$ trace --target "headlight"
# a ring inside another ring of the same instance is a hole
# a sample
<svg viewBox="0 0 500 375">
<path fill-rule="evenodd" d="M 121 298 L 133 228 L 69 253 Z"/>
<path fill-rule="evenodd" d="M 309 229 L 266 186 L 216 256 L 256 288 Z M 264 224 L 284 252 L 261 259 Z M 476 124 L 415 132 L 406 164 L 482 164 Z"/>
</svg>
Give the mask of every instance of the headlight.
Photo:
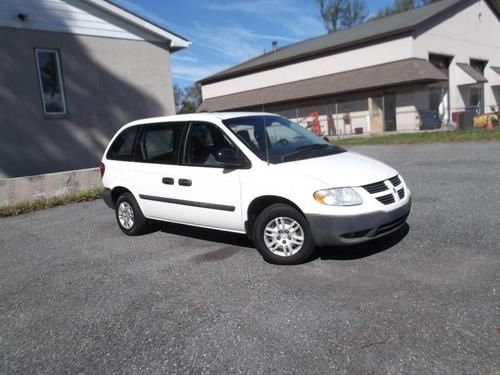
<svg viewBox="0 0 500 375">
<path fill-rule="evenodd" d="M 359 205 L 363 203 L 363 201 L 359 194 L 351 188 L 336 188 L 332 189 L 321 190 L 314 193 L 314 199 L 321 204 L 337 206 L 348 206 Z"/>
</svg>

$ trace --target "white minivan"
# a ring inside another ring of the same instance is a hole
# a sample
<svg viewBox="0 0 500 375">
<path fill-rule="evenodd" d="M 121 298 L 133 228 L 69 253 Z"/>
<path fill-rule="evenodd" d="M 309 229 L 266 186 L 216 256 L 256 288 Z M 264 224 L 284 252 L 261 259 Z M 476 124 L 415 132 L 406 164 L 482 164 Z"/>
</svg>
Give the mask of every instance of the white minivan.
<svg viewBox="0 0 500 375">
<path fill-rule="evenodd" d="M 200 113 L 145 119 L 132 122 L 122 127 L 108 145 L 101 163 L 101 174 L 104 187 L 103 199 L 109 207 L 114 209 L 119 227 L 126 235 L 137 235 L 146 231 L 149 220 L 158 220 L 247 234 L 266 261 L 278 264 L 297 264 L 310 258 L 316 246 L 330 246 L 360 243 L 391 233 L 405 224 L 411 205 L 410 191 L 396 170 L 378 161 L 330 144 L 302 127 L 280 116 L 267 113 Z"/>
</svg>

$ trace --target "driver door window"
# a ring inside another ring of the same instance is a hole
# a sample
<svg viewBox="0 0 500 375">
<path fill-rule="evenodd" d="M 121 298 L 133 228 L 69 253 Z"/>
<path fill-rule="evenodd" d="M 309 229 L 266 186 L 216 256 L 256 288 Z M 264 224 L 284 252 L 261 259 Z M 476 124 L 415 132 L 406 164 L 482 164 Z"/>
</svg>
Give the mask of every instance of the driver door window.
<svg viewBox="0 0 500 375">
<path fill-rule="evenodd" d="M 231 149 L 237 153 L 237 149 L 223 132 L 214 125 L 203 123 L 192 123 L 187 139 L 184 163 L 188 165 L 215 167 L 220 167 L 220 163 L 216 159 L 217 152 L 222 149 Z"/>
</svg>

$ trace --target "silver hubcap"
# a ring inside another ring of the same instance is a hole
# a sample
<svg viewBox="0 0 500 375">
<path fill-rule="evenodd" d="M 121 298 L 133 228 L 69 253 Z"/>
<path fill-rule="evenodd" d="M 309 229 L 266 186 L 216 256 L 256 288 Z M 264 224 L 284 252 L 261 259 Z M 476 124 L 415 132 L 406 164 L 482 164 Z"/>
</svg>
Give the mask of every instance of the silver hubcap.
<svg viewBox="0 0 500 375">
<path fill-rule="evenodd" d="M 285 257 L 294 255 L 302 248 L 304 241 L 304 232 L 299 223 L 292 219 L 287 217 L 279 217 L 270 221 L 265 228 L 264 233 L 264 240 L 267 247 L 270 251 L 276 255 Z"/>
<path fill-rule="evenodd" d="M 121 225 L 121 226 L 127 230 L 129 230 L 133 227 L 134 223 L 134 213 L 132 208 L 130 204 L 129 203 L 124 201 L 125 202 L 121 202 L 118 208 L 118 218 Z"/>
</svg>

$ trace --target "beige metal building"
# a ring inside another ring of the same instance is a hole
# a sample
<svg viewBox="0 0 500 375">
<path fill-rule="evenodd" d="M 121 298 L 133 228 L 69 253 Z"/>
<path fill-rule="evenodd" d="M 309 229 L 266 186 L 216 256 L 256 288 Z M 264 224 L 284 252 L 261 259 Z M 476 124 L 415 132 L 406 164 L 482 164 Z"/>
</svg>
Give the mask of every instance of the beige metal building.
<svg viewBox="0 0 500 375">
<path fill-rule="evenodd" d="M 203 100 L 200 110 L 221 111 L 240 109 L 276 112 L 306 125 L 319 118 L 322 134 L 326 135 L 365 132 L 399 131 L 436 128 L 451 121 L 458 121 L 457 112 L 481 112 L 500 103 L 500 23 L 498 11 L 489 0 L 443 0 L 427 6 L 368 22 L 355 27 L 283 47 L 201 80 Z"/>
</svg>

